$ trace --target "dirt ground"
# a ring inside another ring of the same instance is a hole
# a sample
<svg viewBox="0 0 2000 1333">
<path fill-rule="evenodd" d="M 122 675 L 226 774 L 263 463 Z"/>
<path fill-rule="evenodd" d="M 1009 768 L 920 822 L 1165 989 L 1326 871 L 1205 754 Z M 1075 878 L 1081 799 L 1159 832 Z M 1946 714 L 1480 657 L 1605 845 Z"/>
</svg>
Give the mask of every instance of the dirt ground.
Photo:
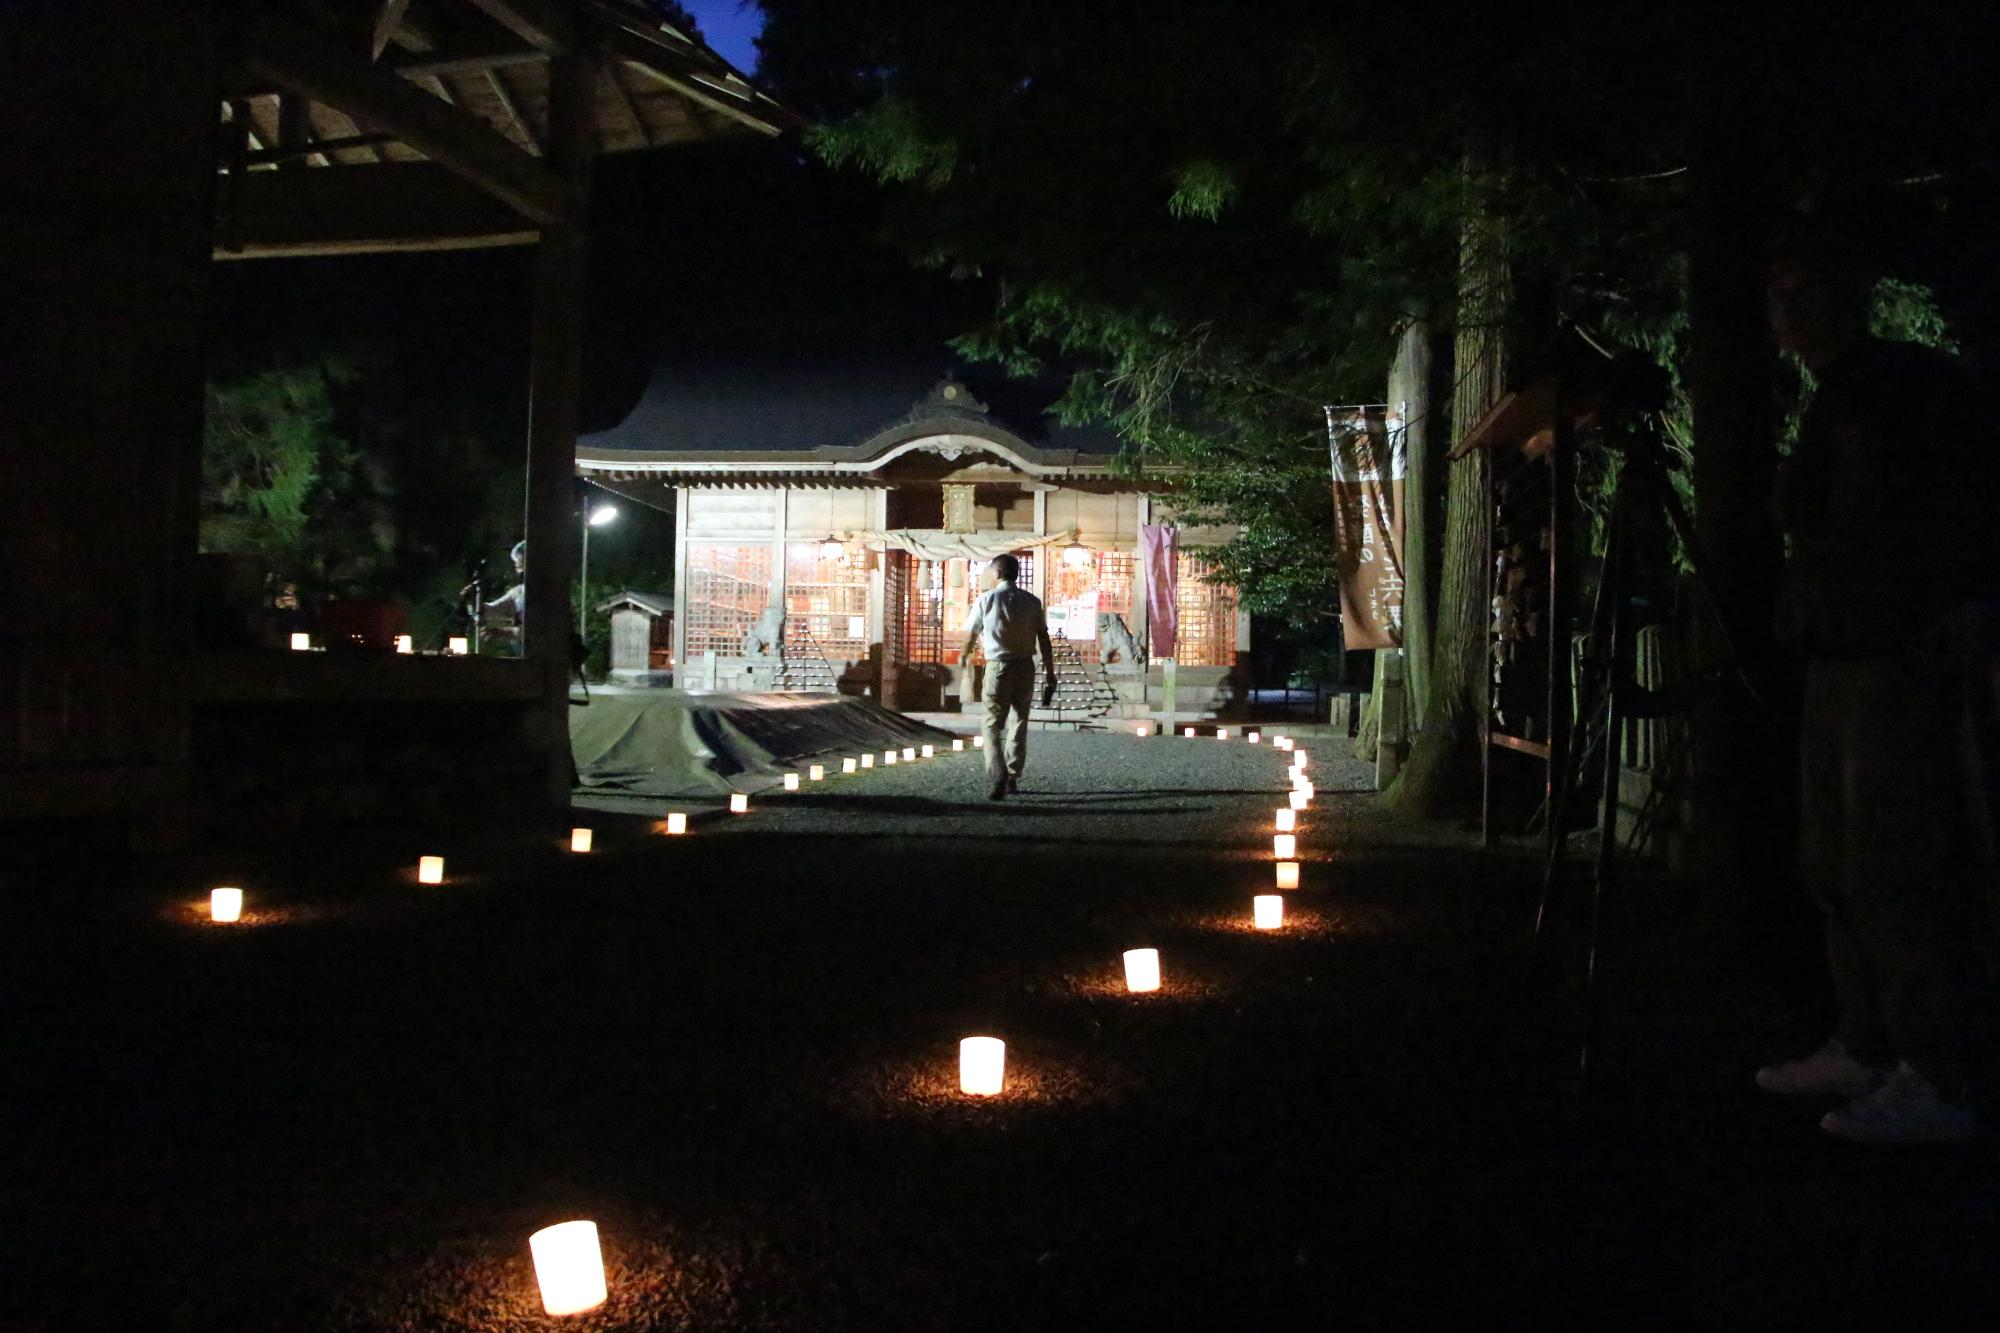
<svg viewBox="0 0 2000 1333">
<path fill-rule="evenodd" d="M 595 852 L 570 856 L 562 828 L 378 829 L 255 855 L 222 851 L 113 878 L 16 880 L 0 903 L 7 1040 L 0 1329 L 1095 1329 L 1621 1325 L 1875 1328 L 1916 1319 L 1994 1326 L 1997 1183 L 1992 1148 L 1880 1153 L 1827 1141 L 1814 1108 L 1762 1098 L 1747 1081 L 1758 1059 L 1811 1036 L 1807 1006 L 1754 951 L 1638 887 L 1607 936 L 1598 1076 L 1587 1089 L 1574 1077 L 1582 960 L 1576 927 L 1532 935 L 1535 867 L 1519 853 L 1481 853 L 1465 831 L 1389 821 L 1332 740 L 1310 742 L 1320 794 L 1300 829 L 1305 876 L 1280 933 L 1249 929 L 1250 898 L 1269 884 L 1271 815 L 1284 787 L 1281 756 L 1236 741 L 1036 734 L 1026 793 L 992 804 L 971 753 L 759 797 L 744 817 L 697 810 L 688 837 L 662 837 L 648 805 L 594 802 Z M 560 1321 L 542 1315 L 526 1245 L 531 1230 L 574 1216 L 599 1222 L 612 1294 L 599 1312 Z M 976 1032 L 1008 1041 L 1008 1090 L 990 1101 L 956 1092 L 956 1042 Z M 1159 947 L 1168 984 L 1150 997 L 1123 993 L 1120 950 Z M 249 894 L 244 924 L 207 924 L 205 889 L 233 881 Z M 414 883 L 421 853 L 448 857 L 446 885 Z"/>
</svg>

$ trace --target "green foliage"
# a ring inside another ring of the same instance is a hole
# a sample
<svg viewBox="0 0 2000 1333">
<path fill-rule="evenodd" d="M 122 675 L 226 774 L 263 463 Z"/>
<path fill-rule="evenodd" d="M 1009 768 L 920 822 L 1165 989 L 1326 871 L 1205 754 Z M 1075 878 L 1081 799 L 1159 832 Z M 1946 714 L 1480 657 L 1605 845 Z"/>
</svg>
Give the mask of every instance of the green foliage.
<svg viewBox="0 0 2000 1333">
<path fill-rule="evenodd" d="M 1167 202 L 1168 213 L 1176 217 L 1215 220 L 1239 191 L 1239 182 L 1226 165 L 1212 158 L 1200 158 L 1186 163 L 1177 171 L 1174 189 Z"/>
<path fill-rule="evenodd" d="M 915 183 L 933 192 L 949 184 L 957 163 L 957 148 L 951 139 L 927 131 L 916 108 L 904 98 L 888 97 L 869 110 L 839 124 L 815 126 L 808 131 L 807 141 L 828 165 L 858 167 L 888 182 Z"/>
</svg>

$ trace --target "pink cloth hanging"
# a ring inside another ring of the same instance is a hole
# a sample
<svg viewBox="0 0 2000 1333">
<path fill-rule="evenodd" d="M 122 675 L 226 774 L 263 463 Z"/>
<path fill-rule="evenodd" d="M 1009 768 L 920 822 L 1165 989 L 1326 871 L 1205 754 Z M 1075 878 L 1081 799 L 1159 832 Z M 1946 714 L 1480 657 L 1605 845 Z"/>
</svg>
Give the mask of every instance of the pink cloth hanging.
<svg viewBox="0 0 2000 1333">
<path fill-rule="evenodd" d="M 1176 648 L 1178 624 L 1177 588 L 1178 584 L 1178 567 L 1177 563 L 1178 529 L 1168 525 L 1142 525 L 1140 532 L 1140 550 L 1145 577 L 1150 658 L 1173 657 Z"/>
</svg>

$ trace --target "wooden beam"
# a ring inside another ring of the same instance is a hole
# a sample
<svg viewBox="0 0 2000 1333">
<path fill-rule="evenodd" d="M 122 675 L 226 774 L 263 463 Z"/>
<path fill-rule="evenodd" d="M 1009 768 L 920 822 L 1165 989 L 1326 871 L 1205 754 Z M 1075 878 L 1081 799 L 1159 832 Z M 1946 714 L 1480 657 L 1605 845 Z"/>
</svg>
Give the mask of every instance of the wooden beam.
<svg viewBox="0 0 2000 1333">
<path fill-rule="evenodd" d="M 605 53 L 627 63 L 640 74 L 669 88 L 689 101 L 713 111 L 755 132 L 774 136 L 782 132 L 783 125 L 774 119 L 765 119 L 754 110 L 751 98 L 719 90 L 711 91 L 696 82 L 695 61 L 677 56 L 622 29 L 606 28 L 597 35 Z M 704 71 L 702 77 L 717 78 L 718 74 Z"/>
<path fill-rule="evenodd" d="M 495 69 L 489 68 L 483 71 L 485 81 L 513 125 L 519 129 L 531 152 L 538 156 L 542 154 L 541 146 L 532 129 L 521 112 L 511 92 Z"/>
<path fill-rule="evenodd" d="M 570 11 L 547 0 L 471 0 L 472 4 L 522 40 L 546 52 L 555 53 L 576 49 L 579 39 L 577 23 Z"/>
<path fill-rule="evenodd" d="M 650 127 L 641 113 L 624 81 L 621 71 L 625 68 L 624 62 L 612 61 L 603 67 L 603 76 L 610 84 L 615 92 L 618 104 L 632 122 L 642 143 L 649 148 L 657 145 Z"/>
<path fill-rule="evenodd" d="M 444 75 L 453 76 L 529 64 L 540 64 L 548 59 L 547 53 L 537 49 L 511 47 L 503 49 L 451 52 L 428 52 L 385 62 L 387 66 L 406 77 L 419 80 Z"/>
<path fill-rule="evenodd" d="M 515 212 L 463 178 L 432 162 L 395 162 L 293 172 L 261 171 L 231 174 L 231 197 L 215 252 L 215 258 L 263 258 L 477 248 L 532 244 L 539 233 L 524 226 Z"/>
<path fill-rule="evenodd" d="M 371 46 L 371 59 L 379 60 L 394 36 L 402 26 L 411 0 L 382 0 L 374 25 Z"/>
<path fill-rule="evenodd" d="M 565 193 L 558 179 L 533 158 L 482 121 L 418 89 L 407 80 L 369 64 L 335 44 L 295 26 L 285 26 L 254 11 L 246 35 L 245 63 L 253 76 L 267 78 L 289 91 L 334 106 L 358 122 L 374 125 L 482 187 L 537 225 L 550 225 L 562 219 Z"/>
<path fill-rule="evenodd" d="M 247 167 L 281 162 L 298 156 L 327 155 L 349 149 L 371 148 L 393 140 L 393 136 L 382 133 L 362 133 L 354 135 L 316 140 L 294 148 L 279 148 L 249 152 L 244 159 Z"/>
</svg>

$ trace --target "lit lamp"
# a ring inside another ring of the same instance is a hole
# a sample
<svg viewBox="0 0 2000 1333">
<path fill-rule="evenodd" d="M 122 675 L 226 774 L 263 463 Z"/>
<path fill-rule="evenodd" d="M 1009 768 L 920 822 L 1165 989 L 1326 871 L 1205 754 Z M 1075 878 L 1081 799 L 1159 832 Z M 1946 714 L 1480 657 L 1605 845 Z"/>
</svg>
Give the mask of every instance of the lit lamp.
<svg viewBox="0 0 2000 1333">
<path fill-rule="evenodd" d="M 843 758 L 842 765 L 842 772 L 845 776 L 857 773 L 859 765 L 857 760 L 852 757 Z"/>
<path fill-rule="evenodd" d="M 1246 739 L 1249 744 L 1255 745 L 1261 743 L 1261 732 L 1254 730 L 1247 733 Z"/>
<path fill-rule="evenodd" d="M 1294 832 L 1297 825 L 1297 811 L 1288 806 L 1275 811 L 1275 829 L 1280 832 Z"/>
<path fill-rule="evenodd" d="M 418 876 L 420 884 L 437 885 L 443 883 L 444 873 L 444 858 L 440 856 L 422 856 L 419 861 Z"/>
<path fill-rule="evenodd" d="M 290 649 L 294 651 L 307 651 L 311 648 L 310 635 L 303 632 L 292 632 L 289 637 Z"/>
<path fill-rule="evenodd" d="M 570 850 L 575 853 L 587 853 L 592 850 L 593 840 L 593 829 L 580 827 L 571 829 Z"/>
<path fill-rule="evenodd" d="M 962 1093 L 978 1096 L 996 1096 L 1003 1090 L 1005 1063 L 1005 1042 L 995 1037 L 978 1036 L 963 1038 L 960 1045 L 960 1077 Z"/>
<path fill-rule="evenodd" d="M 1309 798 L 1305 792 L 1296 789 L 1288 794 L 1288 801 L 1291 810 L 1295 812 L 1306 808 L 1309 802 Z"/>
<path fill-rule="evenodd" d="M 729 809 L 732 814 L 738 814 L 747 813 L 748 807 L 748 798 L 746 793 L 732 793 L 729 802 Z"/>
<path fill-rule="evenodd" d="M 860 767 L 863 769 L 868 769 L 873 767 L 875 763 L 875 756 L 872 753 L 861 756 L 860 761 Z"/>
<path fill-rule="evenodd" d="M 815 782 L 823 781 L 825 777 L 825 769 L 823 765 L 815 764 L 809 766 L 808 780 Z"/>
<path fill-rule="evenodd" d="M 460 636 L 453 636 L 448 639 L 447 648 L 450 655 L 466 655 L 468 651 L 468 641 L 466 637 Z"/>
<path fill-rule="evenodd" d="M 901 759 L 905 761 L 914 761 L 916 757 L 916 752 L 915 747 L 904 747 L 901 753 Z"/>
<path fill-rule="evenodd" d="M 1226 740 L 1230 738 L 1230 729 L 1225 727 L 1218 727 L 1216 734 L 1216 738 L 1220 740 Z"/>
<path fill-rule="evenodd" d="M 796 772 L 788 772 L 783 775 L 782 781 L 783 789 L 787 791 L 797 791 L 800 786 L 800 775 Z"/>
<path fill-rule="evenodd" d="M 894 766 L 898 761 L 898 753 L 894 750 L 886 750 L 882 756 L 883 762 L 885 766 Z"/>
<path fill-rule="evenodd" d="M 921 747 L 921 758 L 928 759 L 935 757 L 936 751 L 935 746 L 927 744 Z"/>
<path fill-rule="evenodd" d="M 1289 860 L 1296 856 L 1296 836 L 1291 833 L 1278 833 L 1273 835 L 1273 849 L 1274 857 L 1283 860 Z"/>
<path fill-rule="evenodd" d="M 411 635 L 403 634 L 395 637 L 395 651 L 399 654 L 408 655 L 414 653 L 413 639 Z"/>
<path fill-rule="evenodd" d="M 1128 991 L 1135 993 L 1157 991 L 1161 981 L 1159 953 L 1154 947 L 1124 951 L 1123 960 Z"/>
<path fill-rule="evenodd" d="M 1148 738 L 1151 734 L 1151 730 L 1149 726 L 1141 725 L 1136 728 L 1136 735 L 1140 738 Z"/>
<path fill-rule="evenodd" d="M 984 748 L 985 744 L 985 739 L 983 735 L 973 737 L 973 746 L 975 749 Z"/>
<path fill-rule="evenodd" d="M 1295 743 L 1289 738 L 1283 736 L 1279 736 L 1273 739 L 1274 746 L 1281 750 L 1291 750 Z"/>
<path fill-rule="evenodd" d="M 551 1315 L 569 1315 L 588 1310 L 606 1302 L 607 1291 L 597 1228 L 593 1221 L 579 1220 L 551 1226 L 531 1234 L 530 1245 L 536 1275 L 546 1312 Z"/>
<path fill-rule="evenodd" d="M 687 832 L 687 815 L 683 812 L 669 812 L 666 817 L 666 823 L 665 832 L 669 835 L 681 835 Z"/>
<path fill-rule="evenodd" d="M 1279 861 L 1276 865 L 1275 879 L 1276 887 L 1280 889 L 1298 889 L 1300 881 L 1300 866 L 1297 861 Z"/>
<path fill-rule="evenodd" d="M 952 748 L 954 752 L 963 752 L 966 747 L 964 739 L 960 738 L 953 741 Z"/>
<path fill-rule="evenodd" d="M 1183 734 L 1184 738 L 1193 738 L 1196 734 L 1196 728 L 1192 726 L 1184 727 Z"/>
<path fill-rule="evenodd" d="M 1281 896 L 1273 895 L 1258 895 L 1253 898 L 1253 923 L 1257 929 L 1272 930 L 1282 927 L 1284 914 L 1284 900 Z"/>
<path fill-rule="evenodd" d="M 1301 776 L 1301 780 L 1295 783 L 1295 790 L 1303 795 L 1308 802 L 1316 795 L 1316 789 L 1312 783 Z"/>
<path fill-rule="evenodd" d="M 845 552 L 845 546 L 836 538 L 830 536 L 819 544 L 818 551 L 821 560 L 830 560 L 837 559 L 843 556 Z"/>
<path fill-rule="evenodd" d="M 1067 568 L 1078 569 L 1089 566 L 1092 562 L 1092 555 L 1090 550 L 1079 542 L 1072 542 L 1065 546 L 1061 554 L 1061 561 Z"/>
<path fill-rule="evenodd" d="M 231 923 L 240 921 L 243 895 L 239 887 L 220 887 L 211 890 L 210 907 L 211 921 L 219 923 Z"/>
</svg>

